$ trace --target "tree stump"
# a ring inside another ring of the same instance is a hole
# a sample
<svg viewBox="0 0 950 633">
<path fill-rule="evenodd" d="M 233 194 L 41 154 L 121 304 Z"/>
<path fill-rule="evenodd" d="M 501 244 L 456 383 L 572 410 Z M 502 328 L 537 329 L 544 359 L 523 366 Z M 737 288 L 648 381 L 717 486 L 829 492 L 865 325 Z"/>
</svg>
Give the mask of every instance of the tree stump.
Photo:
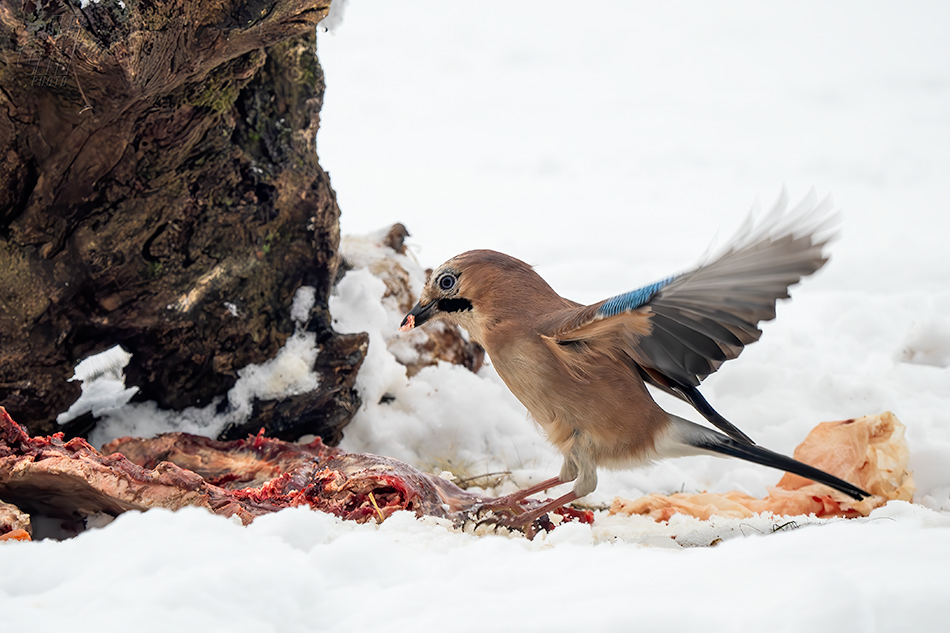
<svg viewBox="0 0 950 633">
<path fill-rule="evenodd" d="M 206 405 L 233 386 L 238 368 L 271 359 L 294 329 L 289 305 L 301 285 L 316 287 L 316 301 L 307 328 L 318 334 L 320 392 L 290 404 L 296 426 L 290 429 L 286 407 L 264 402 L 247 426 L 256 430 L 276 419 L 284 438 L 311 432 L 338 441 L 340 428 L 360 404 L 352 385 L 368 344 L 365 335 L 340 336 L 332 331 L 326 301 L 338 268 L 339 210 L 327 173 L 318 164 L 315 143 L 325 84 L 316 53 L 316 24 L 327 14 L 330 0 L 104 0 L 81 7 L 78 0 L 0 0 L 0 402 L 35 435 L 61 431 L 53 419 L 79 396 L 79 384 L 68 382 L 77 361 L 119 343 L 132 354 L 126 379 L 141 389 L 137 397 L 171 409 Z M 72 423 L 68 434 L 80 434 L 91 428 L 89 418 Z"/>
</svg>

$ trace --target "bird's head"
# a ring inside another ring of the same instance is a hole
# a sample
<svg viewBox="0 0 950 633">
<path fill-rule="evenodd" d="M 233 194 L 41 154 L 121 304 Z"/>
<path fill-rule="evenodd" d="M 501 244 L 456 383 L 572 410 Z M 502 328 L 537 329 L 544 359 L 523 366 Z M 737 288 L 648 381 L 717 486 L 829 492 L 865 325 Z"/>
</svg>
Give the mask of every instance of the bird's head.
<svg viewBox="0 0 950 633">
<path fill-rule="evenodd" d="M 520 299 L 526 296 L 537 296 L 539 291 L 545 294 L 554 292 L 529 265 L 512 257 L 491 250 L 474 250 L 454 257 L 435 269 L 421 292 L 419 301 L 402 321 L 399 331 L 408 331 L 429 321 L 438 319 L 457 324 L 466 329 L 474 340 L 484 346 L 489 330 L 511 316 L 528 317 Z"/>
</svg>

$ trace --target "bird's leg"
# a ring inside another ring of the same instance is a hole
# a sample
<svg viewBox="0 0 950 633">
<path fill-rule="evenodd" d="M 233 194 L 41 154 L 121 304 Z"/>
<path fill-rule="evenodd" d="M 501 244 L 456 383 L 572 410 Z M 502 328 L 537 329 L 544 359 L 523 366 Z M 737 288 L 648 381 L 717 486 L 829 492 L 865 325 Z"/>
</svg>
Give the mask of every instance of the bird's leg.
<svg viewBox="0 0 950 633">
<path fill-rule="evenodd" d="M 488 510 L 494 510 L 507 509 L 517 513 L 523 512 L 519 504 L 523 500 L 532 495 L 544 491 L 561 484 L 569 482 L 564 481 L 559 477 L 553 477 L 532 486 L 517 491 L 508 495 L 487 501 L 481 507 Z"/>
<path fill-rule="evenodd" d="M 572 490 L 564 495 L 541 506 L 529 511 L 514 515 L 498 515 L 480 520 L 477 524 L 494 524 L 522 531 L 529 540 L 533 540 L 540 528 L 547 530 L 553 529 L 553 525 L 549 521 L 544 525 L 535 524 L 550 512 L 578 499 L 578 495 Z"/>
<path fill-rule="evenodd" d="M 571 482 L 578 478 L 580 471 L 577 456 L 572 453 L 566 455 L 559 475 L 529 487 L 491 501 L 481 507 L 487 510 L 510 510 L 517 514 L 524 512 L 519 503 L 531 495 L 550 489 L 558 485 Z M 593 470 L 593 484 L 588 492 L 596 486 L 596 470 L 592 463 L 590 468 L 584 470 Z M 590 476 L 590 472 L 585 472 L 586 477 Z"/>
<path fill-rule="evenodd" d="M 591 456 L 590 437 L 580 433 L 575 433 L 575 443 L 565 457 L 559 476 L 495 501 L 504 503 L 495 504 L 491 503 L 481 507 L 486 510 L 492 510 L 496 515 L 479 520 L 479 524 L 493 524 L 523 531 L 529 539 L 533 539 L 539 527 L 536 523 L 548 513 L 576 500 L 595 490 L 597 481 L 596 464 Z M 532 494 L 574 480 L 573 490 L 558 498 L 525 512 L 517 503 Z M 553 525 L 549 522 L 542 527 L 547 530 L 552 529 Z"/>
</svg>

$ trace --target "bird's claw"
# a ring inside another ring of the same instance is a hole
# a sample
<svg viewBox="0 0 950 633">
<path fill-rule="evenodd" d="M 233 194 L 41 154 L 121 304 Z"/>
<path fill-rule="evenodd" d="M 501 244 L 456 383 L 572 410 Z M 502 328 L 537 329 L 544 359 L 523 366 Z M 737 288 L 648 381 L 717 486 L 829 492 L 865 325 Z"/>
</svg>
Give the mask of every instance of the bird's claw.
<svg viewBox="0 0 950 633">
<path fill-rule="evenodd" d="M 496 532 L 501 528 L 522 532 L 531 541 L 542 530 L 547 532 L 553 530 L 555 526 L 546 513 L 538 515 L 532 512 L 517 511 L 513 512 L 511 508 L 506 508 L 507 512 L 500 508 L 482 507 L 476 513 L 475 518 L 467 523 L 475 533 Z"/>
</svg>

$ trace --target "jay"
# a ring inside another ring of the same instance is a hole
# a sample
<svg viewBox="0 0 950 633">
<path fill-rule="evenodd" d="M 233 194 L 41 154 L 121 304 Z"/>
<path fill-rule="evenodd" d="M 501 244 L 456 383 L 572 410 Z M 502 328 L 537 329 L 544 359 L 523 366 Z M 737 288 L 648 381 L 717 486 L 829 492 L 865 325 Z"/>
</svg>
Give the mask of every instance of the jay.
<svg viewBox="0 0 950 633">
<path fill-rule="evenodd" d="M 712 408 L 697 389 L 700 382 L 762 335 L 756 323 L 774 318 L 776 300 L 788 297 L 788 287 L 822 267 L 827 260 L 822 251 L 835 232 L 828 227 L 835 220 L 830 197 L 819 203 L 813 191 L 791 211 L 784 191 L 772 211 L 757 222 L 750 218 L 728 245 L 697 268 L 587 306 L 559 296 L 527 263 L 498 252 L 475 249 L 452 258 L 433 271 L 418 301 L 400 325 L 403 332 L 437 318 L 462 326 L 487 352 L 496 371 L 565 458 L 558 476 L 495 501 L 487 506 L 521 513 L 505 524 L 534 533 L 533 523 L 547 512 L 591 493 L 597 486 L 597 467 L 632 468 L 661 458 L 707 454 L 733 457 L 799 474 L 859 500 L 869 493 L 835 476 L 759 446 Z M 647 384 L 687 401 L 721 433 L 664 411 L 651 397 Z M 572 491 L 536 509 L 523 513 L 516 503 L 531 495 L 573 480 Z"/>
</svg>

